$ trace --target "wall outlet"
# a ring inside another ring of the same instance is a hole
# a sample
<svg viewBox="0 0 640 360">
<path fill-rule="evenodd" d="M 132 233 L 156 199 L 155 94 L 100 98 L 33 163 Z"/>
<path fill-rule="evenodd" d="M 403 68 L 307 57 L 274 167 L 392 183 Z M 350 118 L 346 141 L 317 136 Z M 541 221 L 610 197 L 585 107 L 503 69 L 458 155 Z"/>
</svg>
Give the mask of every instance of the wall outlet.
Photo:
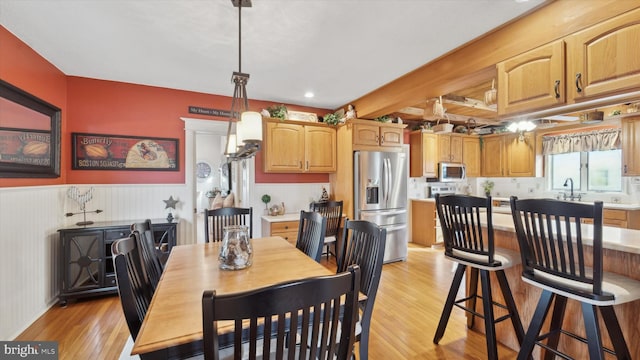
<svg viewBox="0 0 640 360">
<path fill-rule="evenodd" d="M 611 198 L 611 202 L 614 203 L 620 203 L 621 201 L 621 197 L 617 196 L 612 196 Z"/>
<path fill-rule="evenodd" d="M 530 194 L 534 193 L 535 189 L 533 188 L 528 188 L 528 193 Z"/>
</svg>

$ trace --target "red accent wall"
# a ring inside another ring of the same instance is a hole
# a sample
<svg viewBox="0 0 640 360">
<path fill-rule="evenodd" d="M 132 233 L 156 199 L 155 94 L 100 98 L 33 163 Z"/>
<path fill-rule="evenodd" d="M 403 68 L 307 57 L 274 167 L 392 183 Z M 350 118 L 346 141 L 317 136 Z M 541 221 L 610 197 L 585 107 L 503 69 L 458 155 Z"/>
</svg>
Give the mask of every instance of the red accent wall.
<svg viewBox="0 0 640 360">
<path fill-rule="evenodd" d="M 62 121 L 61 132 L 64 132 L 67 121 L 67 82 L 65 74 L 50 63 L 2 26 L 0 26 L 0 79 L 5 81 L 61 109 L 61 117 Z M 68 142 L 62 142 L 61 147 L 62 156 L 60 177 L 48 179 L 28 178 L 10 179 L 0 177 L 0 187 L 53 185 L 65 183 L 65 173 L 64 168 L 68 162 Z"/>
<path fill-rule="evenodd" d="M 225 119 L 188 114 L 188 105 L 221 109 L 230 109 L 231 97 L 126 83 L 85 78 L 65 75 L 0 25 L 0 78 L 62 109 L 61 144 L 61 177 L 54 179 L 0 179 L 0 187 L 60 184 L 122 184 L 145 183 L 185 183 L 185 162 L 184 123 L 179 117 L 199 118 L 219 122 Z M 179 138 L 179 171 L 147 171 L 71 170 L 71 136 L 72 132 L 171 138 Z M 328 182 L 329 174 L 264 174 L 261 153 L 256 160 L 256 183 L 307 183 Z M 314 112 L 321 116 L 331 110 L 286 104 L 292 110 Z M 250 100 L 250 108 L 258 111 L 273 104 L 273 102 Z"/>
</svg>

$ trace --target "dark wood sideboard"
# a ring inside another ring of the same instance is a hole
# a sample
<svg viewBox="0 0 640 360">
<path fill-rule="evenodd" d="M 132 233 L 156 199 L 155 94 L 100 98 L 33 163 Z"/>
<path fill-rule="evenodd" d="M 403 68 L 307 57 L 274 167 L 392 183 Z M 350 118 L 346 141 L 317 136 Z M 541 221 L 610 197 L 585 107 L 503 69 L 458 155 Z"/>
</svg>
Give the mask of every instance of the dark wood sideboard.
<svg viewBox="0 0 640 360">
<path fill-rule="evenodd" d="M 99 222 L 85 226 L 71 226 L 57 230 L 60 234 L 59 267 L 59 304 L 64 307 L 69 299 L 91 297 L 109 294 L 117 294 L 117 288 L 111 252 L 111 245 L 115 240 L 129 236 L 131 224 L 142 220 Z M 177 223 L 167 223 L 165 219 L 152 220 L 152 225 L 157 252 L 162 262 L 166 262 L 168 255 L 177 242 Z"/>
</svg>

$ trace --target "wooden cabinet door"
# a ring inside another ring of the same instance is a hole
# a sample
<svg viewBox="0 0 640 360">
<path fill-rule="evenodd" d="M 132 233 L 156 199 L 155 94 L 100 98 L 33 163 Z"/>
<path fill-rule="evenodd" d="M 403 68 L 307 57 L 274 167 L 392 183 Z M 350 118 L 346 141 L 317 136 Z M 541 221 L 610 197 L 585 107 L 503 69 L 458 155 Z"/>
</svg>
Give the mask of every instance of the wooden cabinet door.
<svg viewBox="0 0 640 360">
<path fill-rule="evenodd" d="M 462 145 L 462 161 L 465 165 L 466 169 L 466 177 L 481 177 L 481 159 L 480 142 L 480 138 L 476 136 L 465 136 L 461 137 Z"/>
<path fill-rule="evenodd" d="M 450 143 L 450 162 L 459 163 L 463 163 L 463 135 L 449 135 Z"/>
<path fill-rule="evenodd" d="M 267 122 L 264 134 L 264 172 L 302 172 L 305 152 L 305 136 L 304 127 L 300 125 L 281 122 Z"/>
<path fill-rule="evenodd" d="M 535 49 L 500 63 L 497 65 L 498 79 L 498 114 L 503 115 L 523 112 L 546 108 L 565 103 L 566 99 L 565 68 L 565 46 L 564 41 L 560 40 L 555 42 Z"/>
<path fill-rule="evenodd" d="M 362 145 L 379 146 L 380 140 L 380 127 L 375 124 L 371 125 L 365 124 L 354 124 L 354 132 L 353 141 L 354 145 Z"/>
<path fill-rule="evenodd" d="M 603 95 L 610 93 L 640 88 L 640 9 L 639 8 L 567 37 L 568 71 L 570 97 L 577 99 Z"/>
<path fill-rule="evenodd" d="M 504 175 L 510 177 L 531 177 L 535 176 L 535 134 L 531 133 L 525 133 L 521 139 L 519 134 L 510 134 L 505 136 L 504 141 L 505 145 L 506 161 Z"/>
<path fill-rule="evenodd" d="M 448 135 L 438 135 L 437 148 L 437 158 L 439 162 L 451 162 L 451 155 L 450 151 L 451 145 L 451 137 Z"/>
<path fill-rule="evenodd" d="M 403 128 L 382 126 L 379 128 L 380 140 L 380 146 L 385 147 L 397 147 L 403 145 Z"/>
<path fill-rule="evenodd" d="M 336 153 L 337 145 L 336 128 L 313 126 L 305 126 L 305 157 L 304 172 L 319 172 L 324 173 L 336 171 L 336 162 L 337 164 Z"/>
<path fill-rule="evenodd" d="M 621 140 L 622 152 L 622 161 L 623 165 L 622 172 L 623 176 L 640 176 L 640 116 L 636 117 L 628 118 L 622 120 Z"/>
<path fill-rule="evenodd" d="M 503 135 L 492 135 L 488 136 L 482 137 L 482 176 L 489 177 L 499 177 L 503 176 L 502 167 L 503 169 L 503 155 L 504 151 L 503 140 Z"/>
<path fill-rule="evenodd" d="M 410 177 L 437 177 L 438 151 L 438 135 L 431 133 L 422 133 L 418 131 L 410 133 Z"/>
</svg>

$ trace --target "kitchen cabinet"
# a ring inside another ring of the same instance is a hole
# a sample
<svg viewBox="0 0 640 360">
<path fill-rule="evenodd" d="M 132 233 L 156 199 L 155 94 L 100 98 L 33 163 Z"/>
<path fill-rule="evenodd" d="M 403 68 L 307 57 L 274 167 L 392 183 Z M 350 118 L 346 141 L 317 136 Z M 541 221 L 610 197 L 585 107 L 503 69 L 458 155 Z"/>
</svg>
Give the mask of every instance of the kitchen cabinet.
<svg viewBox="0 0 640 360">
<path fill-rule="evenodd" d="M 453 134 L 449 135 L 438 135 L 438 157 L 440 162 L 463 163 L 463 154 L 462 143 L 463 135 Z"/>
<path fill-rule="evenodd" d="M 327 173 L 336 171 L 336 154 L 337 146 L 336 129 L 328 125 L 311 123 L 288 121 L 283 121 L 276 119 L 265 119 L 263 123 L 264 143 L 264 172 L 279 173 Z"/>
<path fill-rule="evenodd" d="M 482 157 L 480 147 L 480 138 L 477 136 L 461 136 L 462 142 L 462 158 L 466 168 L 466 177 L 480 177 L 482 169 Z"/>
<path fill-rule="evenodd" d="M 489 135 L 487 136 L 483 136 L 481 140 L 482 167 L 482 176 L 487 177 L 499 177 L 503 176 L 503 168 L 504 148 L 502 135 Z"/>
<path fill-rule="evenodd" d="M 617 93 L 624 91 L 636 90 L 640 88 L 640 55 L 637 50 L 640 42 L 640 8 L 620 15 L 573 34 L 566 38 L 567 50 L 567 70 L 568 90 L 571 98 L 577 101 Z"/>
<path fill-rule="evenodd" d="M 475 177 L 480 176 L 481 168 L 480 138 L 476 136 L 472 136 L 457 134 L 445 135 L 430 133 L 424 133 L 420 131 L 415 131 L 410 134 L 410 177 L 428 177 L 432 178 L 438 176 L 438 162 L 448 162 L 463 163 L 466 165 L 468 177 Z"/>
<path fill-rule="evenodd" d="M 565 67 L 565 44 L 563 40 L 559 40 L 552 43 L 529 51 L 520 55 L 497 64 L 498 82 L 498 115 L 505 115 L 546 108 L 564 104 L 566 100 Z"/>
<path fill-rule="evenodd" d="M 629 117 L 621 120 L 621 144 L 622 150 L 623 176 L 640 176 L 640 156 L 637 155 L 640 153 L 640 116 Z"/>
<path fill-rule="evenodd" d="M 59 263 L 61 268 L 59 279 L 60 292 L 59 297 L 59 303 L 63 306 L 67 304 L 68 299 L 86 297 L 91 297 L 109 294 L 117 294 L 117 287 L 111 251 L 111 245 L 115 240 L 129 236 L 131 224 L 142 220 L 135 221 L 103 222 L 85 226 L 72 226 L 58 230 L 60 237 Z M 152 224 L 156 250 L 162 262 L 165 262 L 172 248 L 176 245 L 177 223 L 167 223 L 162 219 Z"/>
<path fill-rule="evenodd" d="M 482 176 L 487 177 L 531 177 L 536 176 L 535 134 L 532 132 L 527 132 L 521 135 L 513 133 L 483 136 L 482 141 Z"/>
<path fill-rule="evenodd" d="M 410 134 L 410 165 L 409 167 L 410 177 L 426 177 L 433 178 L 438 176 L 438 135 L 431 133 L 424 133 L 420 131 L 415 131 Z"/>
<path fill-rule="evenodd" d="M 283 238 L 293 245 L 295 246 L 297 239 L 299 224 L 299 214 L 288 214 L 280 217 L 281 219 L 275 216 L 265 217 L 262 218 L 262 237 L 273 236 L 279 236 Z"/>
<path fill-rule="evenodd" d="M 355 119 L 351 121 L 353 128 L 353 144 L 356 150 L 374 150 L 384 151 L 390 147 L 400 147 L 403 143 L 403 129 L 407 125 L 388 123 L 384 123 L 365 120 Z"/>
<path fill-rule="evenodd" d="M 536 169 L 535 138 L 535 134 L 531 132 L 528 132 L 521 135 L 512 133 L 503 135 L 504 137 L 505 151 L 505 157 L 504 176 L 509 177 L 534 177 Z"/>
<path fill-rule="evenodd" d="M 411 237 L 410 241 L 416 244 L 426 246 L 433 246 L 436 242 L 436 219 L 437 215 L 435 206 L 435 202 L 432 198 L 431 200 L 411 200 Z"/>
<path fill-rule="evenodd" d="M 497 64 L 498 82 L 498 114 L 502 116 L 528 112 L 550 108 L 560 105 L 577 103 L 640 90 L 640 62 L 637 55 L 629 49 L 637 49 L 640 36 L 640 9 L 635 9 L 572 34 L 548 44 L 531 50 Z"/>
<path fill-rule="evenodd" d="M 623 228 L 634 229 L 640 229 L 640 210 L 633 210 L 617 209 L 603 208 L 603 225 Z M 582 223 L 593 223 L 592 219 L 585 219 Z"/>
</svg>

